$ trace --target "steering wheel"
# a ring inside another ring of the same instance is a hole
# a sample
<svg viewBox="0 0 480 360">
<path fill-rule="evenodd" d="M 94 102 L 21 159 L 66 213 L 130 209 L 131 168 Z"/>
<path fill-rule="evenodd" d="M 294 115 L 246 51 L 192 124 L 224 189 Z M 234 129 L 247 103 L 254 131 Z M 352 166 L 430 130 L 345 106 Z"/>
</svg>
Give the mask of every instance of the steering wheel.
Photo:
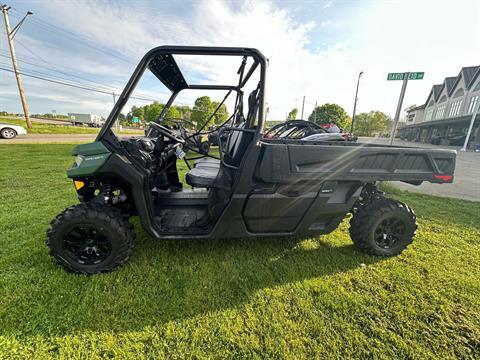
<svg viewBox="0 0 480 360">
<path fill-rule="evenodd" d="M 149 125 L 149 126 L 157 131 L 161 134 L 173 141 L 183 144 L 185 143 L 185 139 L 175 136 L 175 135 L 171 130 L 157 123 L 153 122 L 152 121 Z"/>
<path fill-rule="evenodd" d="M 199 133 L 197 133 L 196 124 L 191 121 L 186 119 L 176 118 L 169 118 L 168 121 L 176 125 L 177 125 L 184 140 L 184 148 L 192 150 L 195 152 L 199 152 L 202 154 L 208 154 L 209 146 L 208 142 L 201 142 L 201 141 L 198 135 L 202 135 Z M 185 128 L 185 124 L 189 125 L 190 129 Z"/>
</svg>

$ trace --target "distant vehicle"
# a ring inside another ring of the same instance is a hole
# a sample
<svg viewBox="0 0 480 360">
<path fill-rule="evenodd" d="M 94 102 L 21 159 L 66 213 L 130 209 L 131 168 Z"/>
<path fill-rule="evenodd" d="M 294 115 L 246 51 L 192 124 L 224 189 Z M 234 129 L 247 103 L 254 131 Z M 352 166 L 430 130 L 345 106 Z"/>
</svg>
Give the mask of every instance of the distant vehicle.
<svg viewBox="0 0 480 360">
<path fill-rule="evenodd" d="M 298 120 L 292 120 L 279 124 L 278 124 L 265 133 L 264 138 L 267 139 L 294 139 L 312 141 L 344 141 L 345 139 L 338 133 L 330 133 L 320 126 L 310 121 Z"/>
<path fill-rule="evenodd" d="M 105 122 L 104 118 L 102 116 L 93 114 L 68 113 L 68 117 L 70 122 L 75 126 L 76 125 L 86 125 L 90 127 L 102 127 Z"/>
<path fill-rule="evenodd" d="M 341 134 L 342 137 L 347 141 L 357 141 L 358 137 L 338 127 L 336 124 L 332 123 L 325 123 L 319 125 L 330 133 L 334 133 Z"/>
<path fill-rule="evenodd" d="M 26 129 L 21 126 L 17 125 L 8 124 L 2 123 L 0 123 L 0 137 L 6 139 L 12 139 L 16 137 L 18 135 L 27 135 L 27 133 Z"/>
</svg>

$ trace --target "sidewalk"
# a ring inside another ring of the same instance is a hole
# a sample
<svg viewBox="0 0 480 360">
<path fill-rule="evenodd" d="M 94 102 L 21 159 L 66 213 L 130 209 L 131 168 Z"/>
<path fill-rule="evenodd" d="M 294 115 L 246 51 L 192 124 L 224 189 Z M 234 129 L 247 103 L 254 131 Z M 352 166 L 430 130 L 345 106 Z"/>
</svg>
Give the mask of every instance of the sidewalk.
<svg viewBox="0 0 480 360">
<path fill-rule="evenodd" d="M 394 145 L 417 147 L 445 149 L 452 149 L 457 150 L 456 166 L 453 184 L 438 184 L 426 183 L 416 186 L 400 182 L 392 182 L 391 184 L 403 190 L 428 194 L 437 196 L 457 198 L 474 201 L 480 201 L 480 153 L 476 153 L 472 151 L 464 152 L 458 151 L 460 147 L 446 146 L 439 146 L 422 143 L 409 142 L 395 139 Z M 363 143 L 388 144 L 389 139 L 381 138 L 367 138 L 361 137 L 358 142 Z"/>
</svg>

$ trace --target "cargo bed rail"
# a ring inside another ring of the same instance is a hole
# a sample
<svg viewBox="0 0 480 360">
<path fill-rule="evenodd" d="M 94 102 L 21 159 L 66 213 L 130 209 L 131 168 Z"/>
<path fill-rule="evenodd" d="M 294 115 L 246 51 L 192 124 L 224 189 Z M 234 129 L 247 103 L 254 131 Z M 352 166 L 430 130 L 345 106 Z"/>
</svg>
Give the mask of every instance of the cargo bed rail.
<svg viewBox="0 0 480 360">
<path fill-rule="evenodd" d="M 425 181 L 436 183 L 449 183 L 453 182 L 456 157 L 456 150 L 450 150 L 354 143 L 342 142 L 313 142 L 297 140 L 262 140 L 261 145 L 261 154 L 255 173 L 256 177 L 267 183 L 294 183 L 300 180 L 310 181 L 337 180 L 357 180 L 362 182 L 383 181 L 401 181 L 413 184 L 419 184 Z"/>
</svg>

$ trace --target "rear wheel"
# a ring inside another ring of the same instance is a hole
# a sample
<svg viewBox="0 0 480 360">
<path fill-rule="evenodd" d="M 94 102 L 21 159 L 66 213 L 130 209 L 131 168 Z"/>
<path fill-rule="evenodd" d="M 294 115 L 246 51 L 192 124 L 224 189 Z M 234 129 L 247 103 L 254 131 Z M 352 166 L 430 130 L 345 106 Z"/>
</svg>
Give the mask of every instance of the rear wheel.
<svg viewBox="0 0 480 360">
<path fill-rule="evenodd" d="M 3 128 L 0 133 L 2 138 L 8 139 L 12 139 L 16 137 L 17 136 L 17 132 L 13 129 L 9 128 Z"/>
<path fill-rule="evenodd" d="M 393 256 L 400 253 L 412 242 L 417 228 L 416 217 L 412 209 L 402 202 L 386 198 L 376 201 L 372 201 L 355 213 L 350 222 L 350 234 L 353 242 L 358 249 L 369 254 L 381 256 Z"/>
<path fill-rule="evenodd" d="M 85 274 L 92 274 L 112 271 L 127 262 L 133 249 L 134 231 L 132 226 L 119 210 L 106 205 L 91 203 L 86 203 L 68 208 L 57 216 L 51 223 L 51 227 L 47 232 L 47 238 L 46 243 L 49 248 L 50 253 L 65 270 Z"/>
</svg>

